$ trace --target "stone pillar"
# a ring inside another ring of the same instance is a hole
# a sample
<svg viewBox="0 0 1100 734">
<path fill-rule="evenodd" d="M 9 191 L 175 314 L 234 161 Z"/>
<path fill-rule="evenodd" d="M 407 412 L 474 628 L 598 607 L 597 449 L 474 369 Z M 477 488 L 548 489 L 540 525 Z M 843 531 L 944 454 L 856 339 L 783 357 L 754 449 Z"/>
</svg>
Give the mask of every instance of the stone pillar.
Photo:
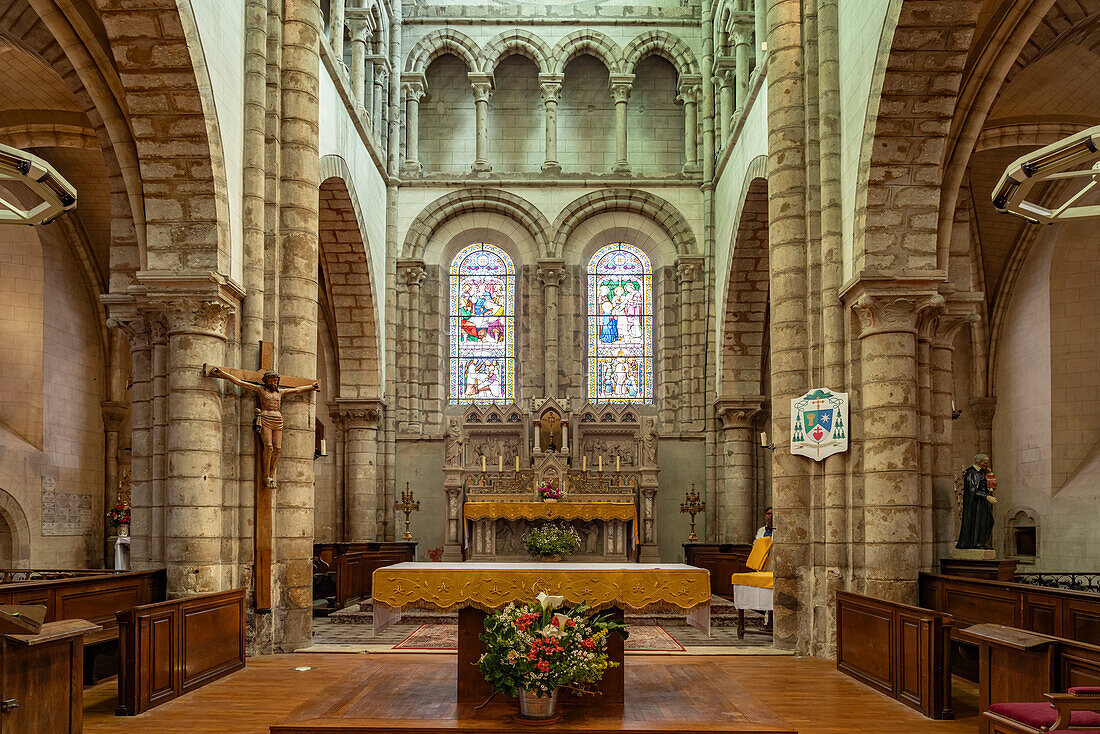
<svg viewBox="0 0 1100 734">
<path fill-rule="evenodd" d="M 353 97 L 359 110 L 363 110 L 365 103 L 365 70 L 368 38 L 373 31 L 370 16 L 359 16 L 348 21 L 348 25 L 351 35 L 351 64 L 349 81 Z"/>
<path fill-rule="evenodd" d="M 755 26 L 755 48 L 756 66 L 758 70 L 762 69 L 762 63 L 765 52 L 763 46 L 767 36 L 766 25 L 767 0 L 755 0 L 754 4 Z"/>
<path fill-rule="evenodd" d="M 151 517 L 152 429 L 152 353 L 149 324 L 141 315 L 129 314 L 124 317 L 112 315 L 108 322 L 109 327 L 121 329 L 128 339 L 131 356 L 131 385 L 130 394 L 131 428 L 131 560 L 134 570 L 145 570 L 154 566 L 151 556 Z"/>
<path fill-rule="evenodd" d="M 743 23 L 738 23 L 735 28 L 734 35 L 735 68 L 736 88 L 734 117 L 739 116 L 744 109 L 748 92 L 749 62 L 749 41 L 751 30 Z"/>
<path fill-rule="evenodd" d="M 119 485 L 119 465 L 118 460 L 119 432 L 126 415 L 127 407 L 124 403 L 111 401 L 101 401 L 101 408 L 104 432 L 104 513 L 113 506 L 117 497 Z M 105 527 L 104 538 L 104 568 L 112 568 L 113 547 L 107 539 L 111 531 Z"/>
<path fill-rule="evenodd" d="M 705 261 L 701 256 L 680 255 L 676 261 L 679 291 L 680 351 L 681 359 L 679 415 L 680 431 L 692 430 L 697 416 L 697 404 L 703 392 L 704 379 L 700 356 L 704 328 L 696 307 L 702 287 Z"/>
<path fill-rule="evenodd" d="M 167 503 L 166 480 L 168 473 L 168 375 L 169 367 L 167 330 L 163 314 L 149 313 L 148 317 L 152 350 L 152 387 L 151 398 L 152 404 L 150 496 L 150 544 L 151 558 L 155 563 L 163 564 L 166 556 L 166 521 Z"/>
<path fill-rule="evenodd" d="M 375 101 L 375 62 L 369 57 L 365 60 L 364 87 L 364 98 L 363 105 L 365 124 L 377 137 L 379 134 L 375 127 L 374 119 Z"/>
<path fill-rule="evenodd" d="M 172 598 L 225 590 L 230 580 L 221 551 L 224 531 L 222 519 L 222 402 L 221 387 L 216 379 L 203 376 L 203 364 L 223 364 L 228 319 L 233 310 L 225 301 L 192 297 L 182 297 L 163 304 L 168 337 L 168 395 L 166 506 L 166 538 L 165 559 L 168 595 Z"/>
<path fill-rule="evenodd" d="M 559 328 L 559 288 L 564 278 L 564 259 L 539 259 L 538 264 L 537 276 L 543 288 L 544 318 L 544 396 L 559 398 Z"/>
<path fill-rule="evenodd" d="M 348 542 L 364 542 L 384 540 L 381 531 L 385 524 L 385 505 L 378 456 L 379 452 L 378 433 L 382 421 L 383 404 L 376 400 L 337 399 L 334 413 L 339 416 L 344 435 L 344 493 L 346 512 L 345 525 Z"/>
<path fill-rule="evenodd" d="M 329 11 L 330 15 L 328 33 L 329 41 L 335 58 L 338 62 L 342 62 L 343 58 L 343 45 L 345 22 L 345 0 L 331 0 Z"/>
<path fill-rule="evenodd" d="M 978 452 L 992 457 L 992 427 L 998 398 L 990 396 L 972 398 L 969 404 L 974 416 L 974 420 L 978 431 Z"/>
<path fill-rule="evenodd" d="M 558 160 L 557 149 L 557 134 L 556 113 L 564 76 L 560 74 L 539 74 L 539 79 L 541 95 L 545 105 L 545 161 L 541 168 L 542 172 L 553 173 L 560 173 L 562 169 Z"/>
<path fill-rule="evenodd" d="M 402 83 L 405 96 L 406 112 L 405 128 L 406 132 L 406 154 L 402 171 L 410 173 L 418 173 L 422 168 L 418 158 L 418 141 L 419 129 L 418 116 L 419 102 L 425 95 L 426 91 L 424 75 L 419 73 L 402 74 Z"/>
<path fill-rule="evenodd" d="M 624 174 L 629 174 L 631 171 L 628 160 L 627 147 L 628 138 L 627 127 L 627 106 L 635 75 L 626 75 L 612 74 L 610 78 L 610 89 L 615 106 L 616 120 L 615 136 L 616 144 L 616 159 L 613 169 L 613 173 Z"/>
<path fill-rule="evenodd" d="M 734 88 L 733 83 L 734 69 L 728 58 L 718 61 L 714 82 L 719 88 L 719 113 L 718 122 L 720 147 L 723 149 L 728 145 L 734 111 Z"/>
<path fill-rule="evenodd" d="M 384 58 L 379 57 L 374 60 L 372 116 L 372 127 L 377 141 L 382 145 L 384 138 L 384 120 L 385 96 L 384 92 L 388 74 Z"/>
<path fill-rule="evenodd" d="M 698 158 L 698 105 L 701 94 L 701 78 L 697 76 L 686 76 L 682 78 L 679 88 L 677 100 L 684 104 L 685 114 L 685 162 L 682 172 L 689 173 L 699 173 L 701 169 Z"/>
<path fill-rule="evenodd" d="M 922 311 L 916 323 L 916 348 L 918 452 L 918 465 L 920 485 L 920 570 L 931 572 L 934 557 L 933 492 L 932 458 L 933 422 L 932 345 L 942 307 L 929 307 Z"/>
<path fill-rule="evenodd" d="M 397 263 L 398 284 L 406 290 L 408 306 L 406 310 L 408 331 L 407 339 L 409 360 L 409 399 L 407 420 L 409 433 L 421 433 L 423 429 L 421 417 L 421 351 L 420 346 L 422 326 L 422 310 L 420 300 L 420 287 L 426 277 L 426 269 L 423 260 L 401 258 Z"/>
<path fill-rule="evenodd" d="M 873 280 L 864 276 L 842 294 L 863 322 L 860 335 L 862 384 L 864 511 L 864 594 L 903 603 L 915 603 L 917 577 L 921 562 L 922 518 L 921 475 L 913 469 L 919 465 L 919 401 L 916 335 L 921 312 L 941 307 L 944 299 L 936 291 L 936 283 L 930 281 L 902 283 L 887 279 Z"/>
<path fill-rule="evenodd" d="M 336 479 L 337 502 L 336 500 L 337 516 L 334 531 L 334 539 L 339 542 L 345 542 L 349 540 L 347 532 L 348 506 L 346 495 L 346 477 L 344 469 L 345 453 L 345 430 L 344 423 L 339 406 L 331 406 L 329 413 L 334 428 L 332 453 L 334 461 L 334 472 Z"/>
<path fill-rule="evenodd" d="M 492 168 L 488 160 L 488 103 L 493 87 L 493 78 L 492 74 L 470 72 L 468 77 L 474 92 L 475 106 L 475 159 L 471 171 L 476 172 L 490 172 Z"/>
<path fill-rule="evenodd" d="M 753 526 L 756 513 L 757 482 L 754 453 L 756 440 L 755 421 L 761 410 L 764 396 L 754 396 L 745 398 L 719 399 L 715 405 L 716 412 L 722 424 L 723 432 L 720 454 L 725 459 L 719 466 L 721 488 L 717 495 L 714 514 L 717 526 L 716 541 L 720 543 L 747 543 L 752 541 L 755 530 Z"/>
</svg>

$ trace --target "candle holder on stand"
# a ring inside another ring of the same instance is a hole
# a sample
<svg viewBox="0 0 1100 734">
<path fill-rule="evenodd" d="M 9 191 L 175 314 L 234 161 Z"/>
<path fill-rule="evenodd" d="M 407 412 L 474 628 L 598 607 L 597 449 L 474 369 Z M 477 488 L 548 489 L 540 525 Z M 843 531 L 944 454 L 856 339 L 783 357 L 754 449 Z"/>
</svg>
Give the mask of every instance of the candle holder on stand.
<svg viewBox="0 0 1100 734">
<path fill-rule="evenodd" d="M 402 538 L 405 541 L 412 540 L 412 536 L 410 532 L 410 514 L 415 511 L 420 511 L 420 501 L 414 501 L 413 494 L 407 481 L 405 490 L 402 491 L 401 498 L 401 502 L 395 504 L 395 509 L 404 512 L 405 518 L 405 529 Z"/>
<path fill-rule="evenodd" d="M 690 513 L 691 522 L 690 527 L 689 542 L 694 542 L 698 540 L 695 530 L 695 516 L 705 510 L 705 502 L 700 501 L 700 495 L 695 491 L 694 482 L 690 490 L 686 494 L 685 499 L 686 501 L 680 504 L 680 509 L 681 513 Z"/>
</svg>

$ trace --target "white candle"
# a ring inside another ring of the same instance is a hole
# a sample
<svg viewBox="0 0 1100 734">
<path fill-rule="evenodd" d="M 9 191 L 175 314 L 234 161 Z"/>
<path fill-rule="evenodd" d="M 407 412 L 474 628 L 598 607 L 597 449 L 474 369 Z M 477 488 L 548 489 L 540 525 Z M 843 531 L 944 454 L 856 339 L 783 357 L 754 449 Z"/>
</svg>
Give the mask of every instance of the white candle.
<svg viewBox="0 0 1100 734">
<path fill-rule="evenodd" d="M 617 456 L 616 457 L 616 472 L 620 472 L 620 461 L 621 457 Z"/>
<path fill-rule="evenodd" d="M 503 471 L 503 460 L 502 455 L 498 455 L 498 473 L 502 473 Z"/>
<path fill-rule="evenodd" d="M 599 465 L 599 472 L 603 473 L 602 472 L 602 467 L 603 463 L 602 459 L 602 455 L 598 457 Z"/>
<path fill-rule="evenodd" d="M 582 471 L 587 471 L 587 456 L 584 456 L 582 462 Z"/>
<path fill-rule="evenodd" d="M 519 468 L 519 459 L 518 454 L 515 458 L 515 470 L 518 474 Z"/>
<path fill-rule="evenodd" d="M 563 452 L 568 450 L 568 425 L 563 423 L 562 444 L 562 448 Z"/>
<path fill-rule="evenodd" d="M 327 450 L 326 439 L 321 439 L 320 444 L 320 452 L 321 456 L 327 456 Z"/>
<path fill-rule="evenodd" d="M 486 461 L 485 456 L 482 456 L 481 459 L 482 468 L 482 473 L 486 473 Z"/>
<path fill-rule="evenodd" d="M 761 446 L 767 449 L 768 445 L 768 438 L 766 432 L 760 432 L 760 438 Z"/>
</svg>

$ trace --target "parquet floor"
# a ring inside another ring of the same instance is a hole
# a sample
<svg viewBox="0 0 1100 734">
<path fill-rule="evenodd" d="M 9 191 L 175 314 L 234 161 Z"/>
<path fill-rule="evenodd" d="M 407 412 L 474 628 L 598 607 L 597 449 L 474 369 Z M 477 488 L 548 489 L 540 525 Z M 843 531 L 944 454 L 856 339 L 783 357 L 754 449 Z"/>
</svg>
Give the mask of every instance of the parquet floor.
<svg viewBox="0 0 1100 734">
<path fill-rule="evenodd" d="M 291 712 L 326 688 L 348 677 L 368 657 L 360 654 L 299 654 L 250 659 L 246 669 L 138 717 L 114 717 L 116 685 L 112 680 L 85 691 L 85 731 L 106 734 L 268 734 L 268 726 L 286 720 Z M 909 708 L 870 689 L 837 672 L 831 661 L 782 657 L 739 656 L 723 658 L 693 658 L 713 664 L 720 659 L 738 685 L 802 734 L 849 734 L 853 732 L 888 732 L 892 734 L 976 734 L 976 688 L 956 679 L 954 705 L 957 719 L 944 722 L 928 720 Z M 399 677 L 402 667 L 419 656 L 391 654 L 368 656 Z M 293 667 L 308 666 L 314 669 L 299 673 Z M 676 662 L 694 659 L 677 655 Z"/>
</svg>

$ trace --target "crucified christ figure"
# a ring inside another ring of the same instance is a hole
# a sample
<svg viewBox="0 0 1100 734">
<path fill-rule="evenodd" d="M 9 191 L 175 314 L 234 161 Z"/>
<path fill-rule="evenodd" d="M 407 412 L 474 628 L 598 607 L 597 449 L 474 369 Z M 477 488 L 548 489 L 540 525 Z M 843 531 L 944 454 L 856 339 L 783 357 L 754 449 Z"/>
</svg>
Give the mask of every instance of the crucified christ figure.
<svg viewBox="0 0 1100 734">
<path fill-rule="evenodd" d="M 284 423 L 281 408 L 282 398 L 287 395 L 311 392 L 319 389 L 319 383 L 315 382 L 300 387 L 284 388 L 279 387 L 279 374 L 270 370 L 263 374 L 262 386 L 243 380 L 227 371 L 213 366 L 209 372 L 210 376 L 225 379 L 256 394 L 261 406 L 255 410 L 259 418 L 260 437 L 263 445 L 263 469 L 266 485 L 275 487 L 275 476 L 281 449 L 283 427 Z"/>
</svg>

